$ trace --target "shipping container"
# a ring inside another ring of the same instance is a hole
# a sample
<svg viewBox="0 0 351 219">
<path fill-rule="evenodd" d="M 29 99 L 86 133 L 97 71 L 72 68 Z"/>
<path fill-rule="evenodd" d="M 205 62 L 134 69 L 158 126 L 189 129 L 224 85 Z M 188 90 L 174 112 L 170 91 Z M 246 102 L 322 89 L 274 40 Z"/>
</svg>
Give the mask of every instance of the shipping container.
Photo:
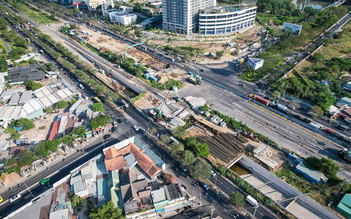
<svg viewBox="0 0 351 219">
<path fill-rule="evenodd" d="M 255 95 L 254 96 L 254 100 L 265 105 L 266 106 L 268 106 L 270 102 L 269 100 L 259 96 Z"/>
</svg>

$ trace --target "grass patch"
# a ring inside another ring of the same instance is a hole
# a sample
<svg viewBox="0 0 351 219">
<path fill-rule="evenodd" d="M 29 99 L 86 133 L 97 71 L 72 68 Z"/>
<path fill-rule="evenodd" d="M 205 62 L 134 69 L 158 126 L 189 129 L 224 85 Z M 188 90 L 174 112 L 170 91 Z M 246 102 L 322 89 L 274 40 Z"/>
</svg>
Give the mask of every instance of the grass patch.
<svg viewBox="0 0 351 219">
<path fill-rule="evenodd" d="M 38 23 L 39 24 L 46 24 L 55 23 L 59 21 L 59 20 L 33 7 L 27 4 L 20 2 L 17 3 L 19 7 L 21 12 L 27 16 L 32 20 Z"/>
<path fill-rule="evenodd" d="M 0 37 L 0 47 L 1 53 L 0 54 L 3 55 L 7 55 L 8 53 L 8 51 L 7 51 L 5 46 L 4 45 L 2 40 Z"/>
</svg>

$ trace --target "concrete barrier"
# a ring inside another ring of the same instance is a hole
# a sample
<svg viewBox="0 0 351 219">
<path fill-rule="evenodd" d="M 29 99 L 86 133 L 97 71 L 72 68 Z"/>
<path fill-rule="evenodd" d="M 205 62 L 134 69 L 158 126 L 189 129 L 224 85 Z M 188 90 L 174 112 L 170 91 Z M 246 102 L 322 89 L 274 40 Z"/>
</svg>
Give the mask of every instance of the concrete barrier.
<svg viewBox="0 0 351 219">
<path fill-rule="evenodd" d="M 66 176 L 55 183 L 53 185 L 53 189 L 54 189 L 58 186 L 64 182 L 65 182 L 70 178 L 70 174 Z"/>
</svg>

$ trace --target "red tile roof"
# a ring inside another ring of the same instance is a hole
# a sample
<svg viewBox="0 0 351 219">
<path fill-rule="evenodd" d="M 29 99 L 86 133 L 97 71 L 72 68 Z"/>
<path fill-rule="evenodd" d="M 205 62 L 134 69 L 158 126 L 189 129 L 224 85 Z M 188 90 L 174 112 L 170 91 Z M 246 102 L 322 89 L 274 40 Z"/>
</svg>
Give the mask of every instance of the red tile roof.
<svg viewBox="0 0 351 219">
<path fill-rule="evenodd" d="M 129 143 L 127 146 L 118 150 L 112 146 L 105 153 L 105 162 L 106 170 L 109 171 L 122 169 L 128 166 L 128 165 L 124 157 L 125 156 L 131 153 L 133 155 L 139 166 L 148 176 L 152 177 L 156 175 L 161 172 L 161 169 L 156 165 L 154 161 L 147 156 L 140 148 L 133 143 Z"/>
</svg>

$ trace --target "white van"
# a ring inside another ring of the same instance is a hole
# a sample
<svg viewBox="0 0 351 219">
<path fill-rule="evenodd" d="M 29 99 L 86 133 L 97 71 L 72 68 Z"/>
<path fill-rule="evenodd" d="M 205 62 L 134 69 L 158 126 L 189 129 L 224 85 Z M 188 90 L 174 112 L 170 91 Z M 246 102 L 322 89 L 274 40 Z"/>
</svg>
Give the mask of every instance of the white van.
<svg viewBox="0 0 351 219">
<path fill-rule="evenodd" d="M 80 87 L 83 91 L 84 87 L 82 84 L 77 85 L 79 86 L 79 89 Z"/>
<path fill-rule="evenodd" d="M 251 205 L 255 207 L 259 205 L 258 203 L 252 196 L 248 195 L 246 199 L 247 202 L 251 204 Z"/>
</svg>

